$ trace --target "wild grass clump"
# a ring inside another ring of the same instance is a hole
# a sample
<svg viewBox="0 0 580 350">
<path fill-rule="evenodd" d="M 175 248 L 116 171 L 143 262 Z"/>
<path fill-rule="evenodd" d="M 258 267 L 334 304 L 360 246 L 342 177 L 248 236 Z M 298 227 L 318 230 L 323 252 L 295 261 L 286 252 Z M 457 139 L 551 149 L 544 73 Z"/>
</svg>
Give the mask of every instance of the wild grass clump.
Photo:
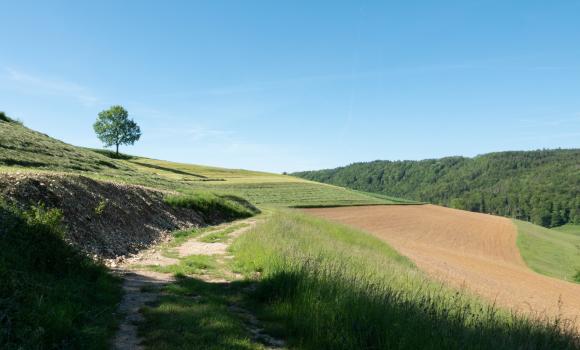
<svg viewBox="0 0 580 350">
<path fill-rule="evenodd" d="M 414 265 L 383 242 L 363 232 L 296 213 L 278 211 L 267 221 L 239 238 L 232 247 L 236 257 L 235 268 L 249 276 L 259 276 L 260 283 L 255 295 L 256 306 L 262 319 L 281 326 L 270 330 L 286 337 L 292 345 L 307 349 L 546 349 L 574 349 L 578 347 L 578 337 L 559 320 L 534 321 L 499 309 L 467 294 L 428 280 Z"/>
<path fill-rule="evenodd" d="M 195 210 L 204 215 L 205 219 L 212 223 L 214 223 L 236 219 L 250 217 L 259 213 L 259 210 L 251 204 L 243 199 L 232 195 L 219 195 L 209 192 L 196 192 L 191 194 L 177 195 L 170 195 L 165 197 L 165 202 L 173 207 L 180 208 L 186 208 Z"/>
<path fill-rule="evenodd" d="M 42 205 L 34 207 L 27 211 L 22 211 L 0 202 L 0 317 L 0 349 L 54 349 L 67 348 L 100 349 L 107 348 L 116 324 L 114 312 L 121 296 L 120 283 L 117 279 L 109 275 L 104 267 L 96 264 L 63 241 L 64 231 L 61 223 L 62 214 L 59 210 L 46 208 Z"/>
</svg>

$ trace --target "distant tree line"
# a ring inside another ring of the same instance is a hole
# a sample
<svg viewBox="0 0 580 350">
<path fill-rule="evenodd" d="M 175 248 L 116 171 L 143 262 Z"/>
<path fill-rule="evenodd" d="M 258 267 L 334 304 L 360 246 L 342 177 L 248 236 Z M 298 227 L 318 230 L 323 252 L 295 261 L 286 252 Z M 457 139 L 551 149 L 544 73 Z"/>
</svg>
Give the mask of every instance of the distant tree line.
<svg viewBox="0 0 580 350">
<path fill-rule="evenodd" d="M 418 161 L 377 161 L 352 164 L 348 166 L 332 169 L 294 173 L 293 175 L 307 179 L 351 188 L 358 190 L 378 193 L 453 207 L 467 210 L 511 217 L 532 222 L 547 227 L 554 227 L 569 223 L 580 224 L 580 149 L 557 149 L 532 151 L 491 153 L 472 158 L 458 157 L 451 157 Z"/>
</svg>

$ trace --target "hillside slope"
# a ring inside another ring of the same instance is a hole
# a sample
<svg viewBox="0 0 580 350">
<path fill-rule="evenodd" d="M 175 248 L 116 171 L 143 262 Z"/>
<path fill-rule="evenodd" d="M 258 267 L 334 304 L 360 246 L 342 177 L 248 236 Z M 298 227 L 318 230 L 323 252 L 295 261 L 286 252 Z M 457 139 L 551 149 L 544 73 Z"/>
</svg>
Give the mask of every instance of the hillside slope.
<svg viewBox="0 0 580 350">
<path fill-rule="evenodd" d="M 55 172 L 79 174 L 96 179 L 113 181 L 187 193 L 206 191 L 242 196 L 257 205 L 276 206 L 315 206 L 385 204 L 405 202 L 394 198 L 383 198 L 326 184 L 322 184 L 290 176 L 254 171 L 203 166 L 177 163 L 124 155 L 121 160 L 109 157 L 110 153 L 82 148 L 70 145 L 25 127 L 21 124 L 0 119 L 0 172 Z"/>
<path fill-rule="evenodd" d="M 472 158 L 454 157 L 416 161 L 377 161 L 362 163 L 355 163 L 348 166 L 324 170 L 299 172 L 292 175 L 306 179 L 355 189 L 439 204 L 456 208 L 512 217 L 548 227 L 580 222 L 580 149 L 564 149 L 562 150 L 549 150 L 491 153 Z"/>
<path fill-rule="evenodd" d="M 139 186 L 133 186 L 93 180 L 83 176 L 69 175 L 26 173 L 28 174 L 0 174 L 0 198 L 23 209 L 40 204 L 48 208 L 57 208 L 63 213 L 63 222 L 66 228 L 66 240 L 88 254 L 108 258 L 112 258 L 136 252 L 162 239 L 169 231 L 194 226 L 201 226 L 209 224 L 199 211 L 180 208 L 174 208 L 164 201 L 164 193 Z"/>
</svg>

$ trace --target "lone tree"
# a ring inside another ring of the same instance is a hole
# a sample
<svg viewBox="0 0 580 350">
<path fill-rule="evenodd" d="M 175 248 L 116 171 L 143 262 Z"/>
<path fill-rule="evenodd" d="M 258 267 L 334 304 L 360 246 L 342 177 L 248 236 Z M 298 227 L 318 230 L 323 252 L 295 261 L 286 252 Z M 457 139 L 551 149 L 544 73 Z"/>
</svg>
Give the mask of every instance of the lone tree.
<svg viewBox="0 0 580 350">
<path fill-rule="evenodd" d="M 116 105 L 99 113 L 96 121 L 93 126 L 94 130 L 98 137 L 105 145 L 105 147 L 116 146 L 116 154 L 119 155 L 119 145 L 131 145 L 138 141 L 141 135 L 141 132 L 139 127 L 133 120 L 128 118 L 128 113 L 122 106 Z"/>
</svg>

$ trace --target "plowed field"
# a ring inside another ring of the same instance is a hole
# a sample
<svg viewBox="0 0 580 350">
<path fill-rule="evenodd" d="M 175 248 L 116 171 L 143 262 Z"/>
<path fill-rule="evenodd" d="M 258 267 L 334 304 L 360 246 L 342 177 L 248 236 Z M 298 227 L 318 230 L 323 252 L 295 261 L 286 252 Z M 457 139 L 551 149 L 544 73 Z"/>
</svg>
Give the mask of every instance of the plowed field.
<svg viewBox="0 0 580 350">
<path fill-rule="evenodd" d="M 571 283 L 537 274 L 528 268 L 522 258 L 516 245 L 517 229 L 510 219 L 430 205 L 400 206 L 380 206 L 326 208 L 304 209 L 311 214 L 362 229 L 384 240 L 404 255 L 413 260 L 418 267 L 434 277 L 457 287 L 464 287 L 499 305 L 523 312 L 551 316 L 560 315 L 568 319 L 580 318 L 580 285 Z"/>
</svg>

